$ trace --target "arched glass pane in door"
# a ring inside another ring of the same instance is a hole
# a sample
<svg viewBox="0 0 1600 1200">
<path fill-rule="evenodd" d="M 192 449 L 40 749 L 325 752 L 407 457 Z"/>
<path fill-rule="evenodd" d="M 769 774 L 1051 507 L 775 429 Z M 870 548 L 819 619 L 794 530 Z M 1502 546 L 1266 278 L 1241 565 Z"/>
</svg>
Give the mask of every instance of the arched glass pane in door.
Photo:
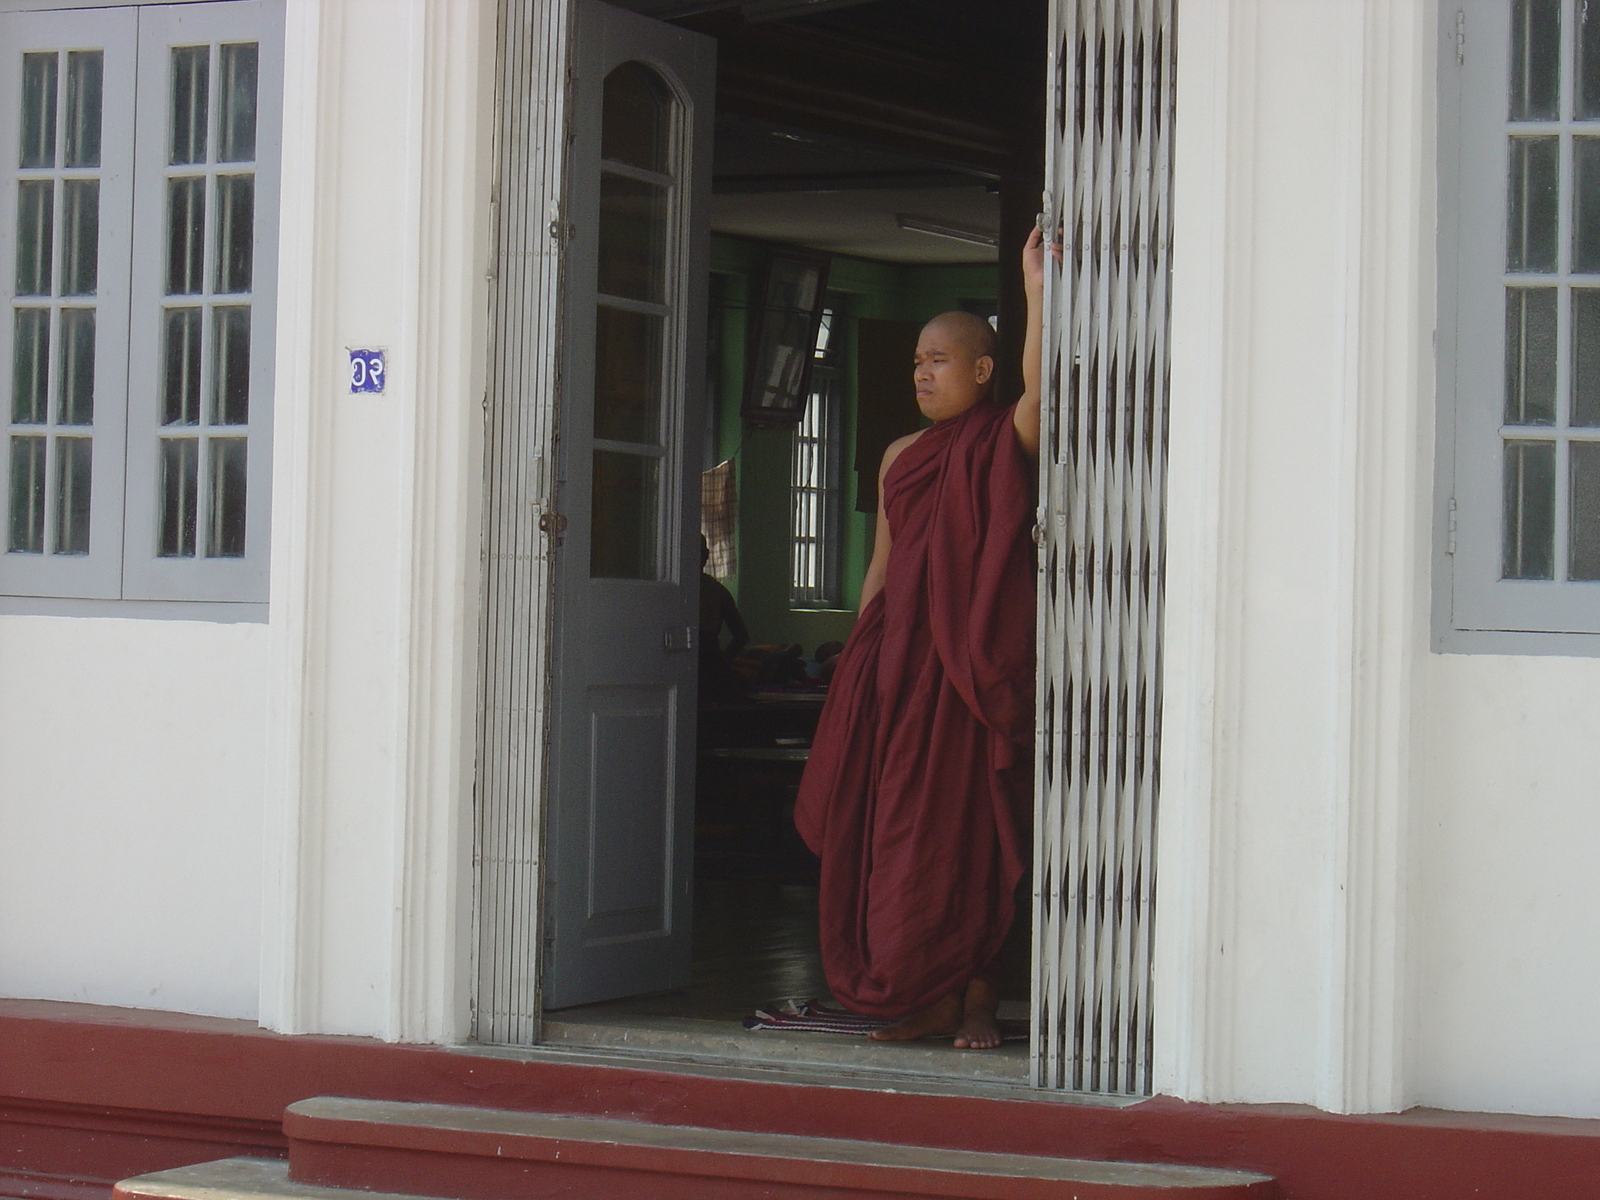
<svg viewBox="0 0 1600 1200">
<path fill-rule="evenodd" d="M 666 510 L 661 501 L 667 453 L 663 423 L 669 407 L 665 364 L 671 348 L 677 280 L 672 278 L 676 220 L 674 140 L 678 101 L 658 74 L 640 62 L 627 62 L 608 73 L 603 89 L 595 356 L 593 483 L 590 571 L 592 577 L 654 580 L 663 577 Z"/>
</svg>

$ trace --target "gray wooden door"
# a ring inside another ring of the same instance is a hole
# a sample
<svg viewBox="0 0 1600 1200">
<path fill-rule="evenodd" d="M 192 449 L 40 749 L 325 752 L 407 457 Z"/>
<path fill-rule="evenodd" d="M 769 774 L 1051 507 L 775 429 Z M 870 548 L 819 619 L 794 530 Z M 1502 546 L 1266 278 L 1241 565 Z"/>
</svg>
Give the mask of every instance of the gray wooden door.
<svg viewBox="0 0 1600 1200">
<path fill-rule="evenodd" d="M 558 232 L 568 238 L 557 511 L 565 521 L 557 556 L 545 1007 L 555 1008 L 684 986 L 689 977 L 696 663 L 699 578 L 699 462 L 715 45 L 711 39 L 588 0 L 577 7 L 567 199 Z"/>
</svg>

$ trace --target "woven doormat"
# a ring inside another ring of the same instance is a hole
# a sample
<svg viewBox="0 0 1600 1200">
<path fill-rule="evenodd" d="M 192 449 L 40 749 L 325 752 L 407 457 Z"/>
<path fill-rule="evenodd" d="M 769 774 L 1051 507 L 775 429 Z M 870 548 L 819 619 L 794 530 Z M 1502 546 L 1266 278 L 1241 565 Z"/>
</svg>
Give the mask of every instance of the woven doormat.
<svg viewBox="0 0 1600 1200">
<path fill-rule="evenodd" d="M 859 1015 L 835 1006 L 823 1004 L 813 999 L 788 999 L 773 1002 L 743 1021 L 744 1028 L 752 1030 L 770 1029 L 791 1032 L 812 1032 L 863 1036 L 894 1023 L 894 1019 Z M 1028 1040 L 1029 1026 L 1026 1020 L 1001 1019 L 997 1022 L 1003 1041 Z"/>
</svg>

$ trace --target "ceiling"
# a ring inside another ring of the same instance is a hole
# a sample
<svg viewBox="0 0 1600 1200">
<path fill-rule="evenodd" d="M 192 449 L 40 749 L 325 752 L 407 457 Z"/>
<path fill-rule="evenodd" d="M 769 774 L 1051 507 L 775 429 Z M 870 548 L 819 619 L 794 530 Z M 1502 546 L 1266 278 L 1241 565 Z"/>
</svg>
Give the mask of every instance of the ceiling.
<svg viewBox="0 0 1600 1200">
<path fill-rule="evenodd" d="M 803 246 L 831 253 L 899 264 L 995 263 L 998 257 L 996 248 L 898 227 L 897 213 L 995 234 L 999 225 L 999 197 L 980 186 L 960 188 L 802 192 L 718 195 L 713 196 L 711 228 L 718 233 Z"/>
<path fill-rule="evenodd" d="M 709 34 L 718 40 L 718 83 L 712 227 L 715 231 L 893 263 L 994 263 L 996 248 L 899 227 L 900 214 L 990 235 L 999 233 L 999 180 L 1029 142 L 1036 88 L 1007 61 L 1018 44 L 1037 44 L 1042 68 L 1043 5 L 1037 0 L 714 0 L 625 0 L 626 7 Z"/>
<path fill-rule="evenodd" d="M 998 232 L 1001 205 L 993 184 L 981 174 L 917 156 L 882 150 L 864 143 L 724 111 L 717 118 L 711 227 L 718 233 L 797 245 L 832 253 L 902 264 L 984 263 L 997 261 L 996 248 L 899 227 L 896 216 L 903 214 L 992 235 Z"/>
</svg>

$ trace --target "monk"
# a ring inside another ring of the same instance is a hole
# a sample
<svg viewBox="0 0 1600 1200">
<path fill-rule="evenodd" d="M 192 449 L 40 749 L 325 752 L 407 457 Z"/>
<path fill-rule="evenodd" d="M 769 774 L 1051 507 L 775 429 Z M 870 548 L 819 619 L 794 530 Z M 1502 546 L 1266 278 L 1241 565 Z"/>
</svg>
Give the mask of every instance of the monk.
<svg viewBox="0 0 1600 1200">
<path fill-rule="evenodd" d="M 890 444 L 882 460 L 875 550 L 864 580 L 859 617 L 838 662 L 797 799 L 795 824 L 822 864 L 819 896 L 821 953 L 833 998 L 853 1012 L 898 1019 L 872 1036 L 884 1041 L 953 1034 L 958 1048 L 988 1049 L 1001 1044 L 996 1019 L 996 961 L 1014 917 L 1014 895 L 1024 870 L 1032 768 L 1035 564 L 1031 540 L 1040 428 L 1040 346 L 1045 245 L 1036 229 L 1022 255 L 1029 309 L 1020 400 L 1006 407 L 991 398 L 998 341 L 988 323 L 967 312 L 949 312 L 931 320 L 920 334 L 913 371 L 918 405 L 933 425 Z"/>
</svg>

